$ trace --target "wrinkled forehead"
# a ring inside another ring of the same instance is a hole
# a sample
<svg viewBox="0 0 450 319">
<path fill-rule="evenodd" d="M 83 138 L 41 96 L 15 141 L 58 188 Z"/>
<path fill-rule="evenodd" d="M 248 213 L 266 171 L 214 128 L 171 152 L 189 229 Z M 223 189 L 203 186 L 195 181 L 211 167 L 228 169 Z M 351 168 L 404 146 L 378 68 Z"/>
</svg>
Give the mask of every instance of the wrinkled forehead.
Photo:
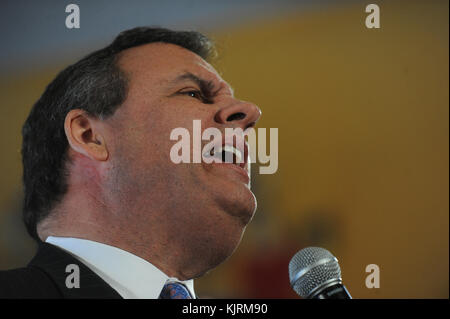
<svg viewBox="0 0 450 319">
<path fill-rule="evenodd" d="M 166 83 L 171 81 L 181 74 L 188 72 L 208 81 L 212 81 L 218 86 L 229 86 L 221 77 L 215 69 L 206 61 L 198 55 L 193 52 L 179 46 L 173 44 L 159 43 L 152 43 L 128 49 L 122 52 L 119 59 L 119 66 L 128 76 L 131 82 L 137 81 L 143 83 L 157 85 Z"/>
</svg>

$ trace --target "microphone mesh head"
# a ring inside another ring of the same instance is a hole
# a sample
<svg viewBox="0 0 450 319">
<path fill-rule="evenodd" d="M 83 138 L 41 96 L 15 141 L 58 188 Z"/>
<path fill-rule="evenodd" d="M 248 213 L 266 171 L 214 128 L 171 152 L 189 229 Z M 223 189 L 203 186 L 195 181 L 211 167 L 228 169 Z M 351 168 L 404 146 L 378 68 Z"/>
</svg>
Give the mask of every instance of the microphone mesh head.
<svg viewBox="0 0 450 319">
<path fill-rule="evenodd" d="M 303 298 L 308 298 L 314 289 L 331 280 L 341 280 L 341 271 L 337 259 L 328 250 L 318 247 L 309 247 L 301 250 L 294 255 L 289 264 L 289 275 L 291 284 L 294 290 Z"/>
</svg>

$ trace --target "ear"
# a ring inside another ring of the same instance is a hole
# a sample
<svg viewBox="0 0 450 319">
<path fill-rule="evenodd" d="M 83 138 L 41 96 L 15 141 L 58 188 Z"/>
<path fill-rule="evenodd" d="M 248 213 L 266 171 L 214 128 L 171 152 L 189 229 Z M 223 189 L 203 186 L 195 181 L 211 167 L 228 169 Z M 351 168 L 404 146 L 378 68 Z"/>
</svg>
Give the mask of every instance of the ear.
<svg viewBox="0 0 450 319">
<path fill-rule="evenodd" d="M 73 109 L 66 116 L 64 126 L 66 136 L 69 144 L 73 151 L 77 152 L 97 161 L 106 161 L 108 158 L 108 152 L 104 137 L 100 134 L 98 124 L 99 120 L 93 118 L 84 111 L 79 109 Z"/>
</svg>

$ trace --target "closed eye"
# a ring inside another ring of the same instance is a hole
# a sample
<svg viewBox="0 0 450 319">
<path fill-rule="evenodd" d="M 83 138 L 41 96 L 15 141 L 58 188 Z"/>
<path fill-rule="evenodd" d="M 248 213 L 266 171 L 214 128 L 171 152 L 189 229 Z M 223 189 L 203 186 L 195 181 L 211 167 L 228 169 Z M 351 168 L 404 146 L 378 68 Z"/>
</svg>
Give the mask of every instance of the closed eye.
<svg viewBox="0 0 450 319">
<path fill-rule="evenodd" d="M 188 96 L 199 99 L 203 99 L 203 93 L 202 95 L 201 91 L 195 90 L 192 91 L 180 92 L 182 94 L 188 95 Z"/>
<path fill-rule="evenodd" d="M 190 97 L 195 98 L 201 101 L 206 104 L 210 104 L 213 102 L 208 98 L 199 90 L 192 90 L 188 91 L 180 92 L 180 94 L 186 95 Z"/>
</svg>

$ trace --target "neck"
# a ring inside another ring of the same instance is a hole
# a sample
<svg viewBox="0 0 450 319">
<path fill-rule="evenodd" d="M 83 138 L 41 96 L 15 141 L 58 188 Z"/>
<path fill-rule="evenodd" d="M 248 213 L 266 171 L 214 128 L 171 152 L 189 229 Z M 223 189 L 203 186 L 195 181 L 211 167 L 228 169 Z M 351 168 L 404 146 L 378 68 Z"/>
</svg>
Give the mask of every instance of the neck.
<svg viewBox="0 0 450 319">
<path fill-rule="evenodd" d="M 48 236 L 81 238 L 98 242 L 119 248 L 135 255 L 151 263 L 167 275 L 182 280 L 191 279 L 198 276 L 204 272 L 201 264 L 196 264 L 193 260 L 199 259 L 186 256 L 186 248 L 177 246 L 178 243 L 172 240 L 169 225 L 161 221 L 162 213 L 148 213 L 148 207 L 145 216 L 138 211 L 133 210 L 123 211 L 117 210 L 104 199 L 92 194 L 102 194 L 99 190 L 95 191 L 86 187 L 69 187 L 68 192 L 47 218 L 40 222 L 38 226 L 38 234 L 44 242 Z"/>
</svg>

